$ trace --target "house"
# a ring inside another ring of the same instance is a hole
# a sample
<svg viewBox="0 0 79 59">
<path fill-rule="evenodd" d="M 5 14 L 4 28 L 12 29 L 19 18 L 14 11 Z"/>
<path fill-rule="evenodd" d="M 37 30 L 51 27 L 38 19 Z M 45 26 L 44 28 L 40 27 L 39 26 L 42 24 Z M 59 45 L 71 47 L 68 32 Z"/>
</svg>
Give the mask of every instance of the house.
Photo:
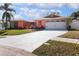
<svg viewBox="0 0 79 59">
<path fill-rule="evenodd" d="M 44 24 L 45 29 L 52 30 L 52 29 L 55 30 L 63 30 L 67 29 L 66 21 L 71 18 L 68 17 L 60 16 L 56 14 L 51 14 L 47 16 L 46 16 L 43 18 L 39 19 L 39 20 L 43 19 L 42 20 L 46 21 Z"/>
<path fill-rule="evenodd" d="M 71 29 L 78 29 L 79 31 L 79 20 L 72 20 L 72 23 L 69 25 L 71 25 Z"/>
</svg>

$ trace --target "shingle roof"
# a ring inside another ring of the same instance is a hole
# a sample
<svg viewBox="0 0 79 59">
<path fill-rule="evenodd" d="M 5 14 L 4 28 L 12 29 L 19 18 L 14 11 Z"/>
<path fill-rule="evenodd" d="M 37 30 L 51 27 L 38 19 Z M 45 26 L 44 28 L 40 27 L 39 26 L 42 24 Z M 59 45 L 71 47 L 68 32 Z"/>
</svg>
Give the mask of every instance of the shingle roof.
<svg viewBox="0 0 79 59">
<path fill-rule="evenodd" d="M 62 20 L 66 21 L 64 20 L 70 19 L 70 17 L 68 17 L 57 15 L 49 14 L 51 15 L 46 16 L 43 18 L 40 19 L 50 21 L 57 20 L 62 21 Z"/>
</svg>

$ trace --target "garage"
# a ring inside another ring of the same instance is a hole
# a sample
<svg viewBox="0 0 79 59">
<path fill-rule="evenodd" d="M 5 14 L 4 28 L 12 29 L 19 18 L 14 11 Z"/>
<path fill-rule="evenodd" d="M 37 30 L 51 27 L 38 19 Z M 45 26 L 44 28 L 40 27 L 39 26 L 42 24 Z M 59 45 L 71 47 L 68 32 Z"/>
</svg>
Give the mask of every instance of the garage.
<svg viewBox="0 0 79 59">
<path fill-rule="evenodd" d="M 66 30 L 67 28 L 67 20 L 68 20 L 72 19 L 70 17 L 62 16 L 56 13 L 52 13 L 42 18 L 41 19 L 41 20 L 45 20 L 46 21 L 45 24 L 45 29 L 50 30 Z"/>
<path fill-rule="evenodd" d="M 47 22 L 45 25 L 45 29 L 54 30 L 66 30 L 66 23 L 64 22 Z"/>
</svg>

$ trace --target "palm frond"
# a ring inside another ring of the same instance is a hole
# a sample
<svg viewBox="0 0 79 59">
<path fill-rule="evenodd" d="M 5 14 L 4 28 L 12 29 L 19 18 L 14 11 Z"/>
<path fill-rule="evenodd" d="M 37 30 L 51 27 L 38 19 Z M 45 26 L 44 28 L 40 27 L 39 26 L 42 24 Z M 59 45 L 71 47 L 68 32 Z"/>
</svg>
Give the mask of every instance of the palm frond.
<svg viewBox="0 0 79 59">
<path fill-rule="evenodd" d="M 10 3 L 4 3 L 5 10 L 9 9 L 7 8 L 12 4 Z"/>
<path fill-rule="evenodd" d="M 13 13 L 12 15 L 10 12 L 10 16 L 14 19 Z"/>
<path fill-rule="evenodd" d="M 16 11 L 10 8 L 8 8 L 7 11 L 15 12 L 16 14 Z"/>
<path fill-rule="evenodd" d="M 0 6 L 0 10 L 4 10 L 6 8 L 4 6 Z"/>
<path fill-rule="evenodd" d="M 4 12 L 2 16 L 2 18 L 3 20 L 6 16 L 6 12 Z"/>
</svg>

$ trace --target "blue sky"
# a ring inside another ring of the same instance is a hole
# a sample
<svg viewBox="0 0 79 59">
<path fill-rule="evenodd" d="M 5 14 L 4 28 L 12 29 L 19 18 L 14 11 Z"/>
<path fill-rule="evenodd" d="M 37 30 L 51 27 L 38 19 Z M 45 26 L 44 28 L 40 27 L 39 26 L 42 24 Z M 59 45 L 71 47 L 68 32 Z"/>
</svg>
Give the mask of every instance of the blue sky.
<svg viewBox="0 0 79 59">
<path fill-rule="evenodd" d="M 77 10 L 78 10 L 79 6 L 78 8 L 79 4 L 72 3 L 68 4 L 58 3 L 16 3 L 18 4 L 14 4 L 10 7 L 16 10 L 16 14 L 13 13 L 15 18 L 15 20 L 21 19 L 26 20 L 35 20 L 43 17 L 53 12 L 55 12 L 55 11 L 60 13 L 60 15 L 64 16 L 68 16 L 73 12 Z M 3 11 L 0 11 L 0 15 L 2 16 Z M 2 5 L 1 3 L 0 5 Z"/>
</svg>

